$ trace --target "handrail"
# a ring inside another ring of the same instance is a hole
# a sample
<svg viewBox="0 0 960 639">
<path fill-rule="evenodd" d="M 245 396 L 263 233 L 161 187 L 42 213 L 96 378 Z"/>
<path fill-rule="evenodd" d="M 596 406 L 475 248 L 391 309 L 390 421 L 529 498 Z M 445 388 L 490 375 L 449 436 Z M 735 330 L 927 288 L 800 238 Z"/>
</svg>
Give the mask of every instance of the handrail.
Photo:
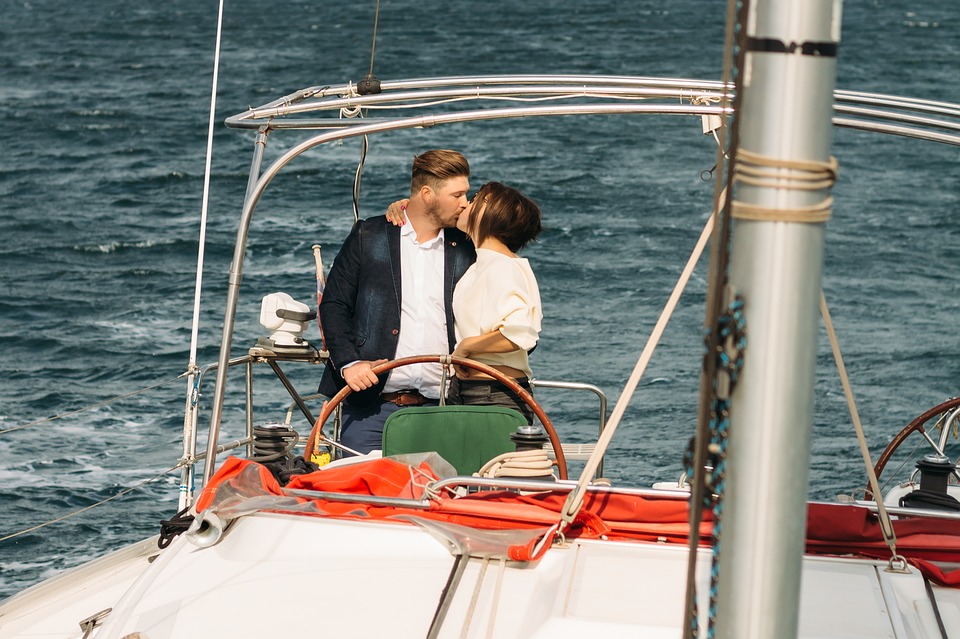
<svg viewBox="0 0 960 639">
<path fill-rule="evenodd" d="M 900 517 L 905 517 L 914 516 L 919 517 L 955 520 L 960 520 L 960 513 L 952 511 L 914 508 L 886 506 L 886 510 L 888 514 Z M 867 509 L 875 513 L 880 512 L 876 502 L 858 500 L 851 503 Z"/>
<path fill-rule="evenodd" d="M 960 418 L 960 408 L 957 408 L 948 415 L 944 422 L 939 441 L 939 447 L 937 447 L 939 453 L 943 454 L 952 425 L 957 422 L 958 418 Z"/>
<path fill-rule="evenodd" d="M 305 110 L 339 109 L 342 105 L 337 100 L 347 100 L 350 106 L 366 106 L 402 97 L 397 92 L 422 92 L 444 90 L 461 93 L 464 97 L 481 97 L 486 88 L 478 95 L 477 88 L 498 86 L 517 91 L 543 92 L 576 90 L 593 92 L 606 91 L 624 92 L 642 88 L 646 90 L 659 89 L 665 97 L 687 97 L 701 93 L 723 94 L 723 82 L 697 79 L 618 76 L 558 75 L 515 75 L 511 76 L 459 76 L 382 81 L 381 93 L 359 96 L 352 83 L 309 87 L 228 118 L 228 122 L 248 119 L 260 111 L 277 110 L 276 118 Z M 878 94 L 838 89 L 834 91 L 835 102 L 869 105 L 942 114 L 960 118 L 960 106 L 954 103 L 885 94 Z M 304 105 L 305 100 L 315 100 Z"/>
<path fill-rule="evenodd" d="M 340 110 L 418 109 L 456 101 L 496 102 L 506 100 L 525 102 L 533 100 L 582 100 L 576 106 L 583 106 L 586 100 L 655 101 L 686 108 L 689 115 L 704 115 L 698 107 L 717 102 L 724 96 L 723 82 L 680 78 L 561 75 L 516 75 L 512 76 L 471 76 L 383 81 L 379 94 L 359 95 L 351 82 L 343 85 L 309 87 L 227 118 L 227 127 L 254 129 L 265 127 L 270 130 L 350 128 L 373 122 L 383 122 L 384 118 L 340 118 Z M 960 131 L 960 105 L 948 102 L 852 91 L 835 90 L 833 126 L 910 137 L 960 146 L 960 135 L 938 133 L 934 130 Z M 327 117 L 303 117 L 306 113 L 328 112 Z"/>
<path fill-rule="evenodd" d="M 606 425 L 607 411 L 607 398 L 604 392 L 598 387 L 592 384 L 577 382 L 573 382 L 542 380 L 534 378 L 530 380 L 530 384 L 533 389 L 539 388 L 547 388 L 571 390 L 584 390 L 592 392 L 599 398 L 599 421 L 598 438 L 601 436 Z M 596 470 L 597 476 L 603 476 L 603 458 L 602 456 Z"/>
<path fill-rule="evenodd" d="M 516 85 L 530 86 L 547 85 L 590 87 L 609 85 L 622 89 L 632 87 L 658 87 L 677 90 L 684 89 L 693 92 L 708 92 L 723 91 L 720 82 L 675 78 L 635 77 L 622 76 L 517 75 L 513 76 L 457 76 L 387 81 L 381 82 L 381 93 L 360 96 L 352 83 L 336 86 L 308 87 L 258 107 L 254 107 L 227 119 L 228 126 L 236 126 L 239 122 L 251 119 L 254 113 L 261 111 L 277 110 L 276 118 L 304 110 L 302 104 L 305 100 L 313 99 L 306 110 L 339 109 L 341 105 L 324 103 L 323 99 L 334 100 L 344 95 L 350 96 L 350 106 L 364 107 L 368 104 L 381 101 L 383 95 L 398 91 L 430 91 L 445 87 L 468 87 L 459 91 L 465 96 L 475 96 L 477 87 L 501 85 L 505 86 Z"/>
<path fill-rule="evenodd" d="M 514 86 L 460 89 L 438 89 L 379 94 L 368 96 L 352 96 L 332 98 L 322 101 L 254 109 L 228 119 L 228 125 L 236 126 L 241 122 L 260 125 L 267 119 L 317 111 L 335 110 L 360 107 L 366 109 L 389 108 L 416 108 L 417 104 L 404 104 L 415 101 L 494 100 L 513 99 L 517 101 L 527 101 L 541 99 L 596 98 L 611 99 L 693 99 L 704 97 L 720 99 L 721 95 L 705 90 L 679 89 L 668 91 L 657 87 L 569 86 Z"/>
<path fill-rule="evenodd" d="M 550 492 L 571 492 L 577 488 L 577 482 L 572 480 L 561 480 L 557 481 L 522 479 L 494 478 L 457 476 L 438 481 L 429 485 L 432 492 L 436 493 L 442 490 L 457 487 L 469 487 L 491 489 L 535 491 Z M 685 501 L 689 500 L 689 490 L 622 487 L 612 487 L 606 484 L 591 484 L 587 486 L 587 493 L 611 493 L 644 497 L 651 497 L 677 499 Z"/>
<path fill-rule="evenodd" d="M 319 499 L 330 501 L 352 503 L 359 503 L 382 506 L 410 508 L 422 510 L 429 509 L 429 500 L 425 498 L 418 499 L 389 497 L 382 497 L 374 495 L 362 495 L 324 491 L 317 491 L 301 489 L 282 489 L 283 494 L 314 499 Z"/>
<path fill-rule="evenodd" d="M 460 487 L 469 487 L 490 490 L 524 491 L 569 493 L 577 487 L 576 482 L 563 480 L 557 481 L 501 478 L 488 478 L 472 476 L 456 476 L 432 482 L 428 487 L 428 491 L 420 499 L 375 496 L 302 489 L 282 489 L 283 494 L 330 501 L 411 508 L 423 510 L 430 508 L 431 494 L 435 495 L 444 490 Z M 613 488 L 607 485 L 590 485 L 587 492 L 602 494 L 617 494 L 688 501 L 690 492 L 683 490 L 673 490 L 641 488 Z"/>
</svg>

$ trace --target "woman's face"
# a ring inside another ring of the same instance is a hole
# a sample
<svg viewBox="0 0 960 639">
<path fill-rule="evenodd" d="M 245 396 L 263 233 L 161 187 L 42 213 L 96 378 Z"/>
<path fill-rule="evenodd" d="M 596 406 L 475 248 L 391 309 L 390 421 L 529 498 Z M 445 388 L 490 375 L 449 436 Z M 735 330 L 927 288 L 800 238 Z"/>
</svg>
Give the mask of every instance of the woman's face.
<svg viewBox="0 0 960 639">
<path fill-rule="evenodd" d="M 469 229 L 476 227 L 483 215 L 485 209 L 486 197 L 480 198 L 481 194 L 478 192 L 467 206 L 465 210 L 459 215 L 456 226 L 460 230 L 470 235 Z"/>
</svg>

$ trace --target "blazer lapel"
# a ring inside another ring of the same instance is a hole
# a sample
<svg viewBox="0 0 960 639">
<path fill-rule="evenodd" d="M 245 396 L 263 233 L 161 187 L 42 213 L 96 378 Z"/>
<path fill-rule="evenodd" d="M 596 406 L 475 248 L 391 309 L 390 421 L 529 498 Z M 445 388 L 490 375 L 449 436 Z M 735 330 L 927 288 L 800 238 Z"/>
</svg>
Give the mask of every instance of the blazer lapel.
<svg viewBox="0 0 960 639">
<path fill-rule="evenodd" d="M 391 275 L 394 286 L 398 317 L 400 313 L 402 301 L 402 280 L 400 236 L 400 228 L 389 224 L 386 229 L 390 254 Z"/>
<path fill-rule="evenodd" d="M 460 264 L 464 259 L 464 252 L 459 244 L 462 240 L 452 233 L 449 229 L 445 229 L 444 264 L 444 305 L 446 317 L 449 347 L 452 353 L 456 343 L 453 310 L 452 305 L 454 288 L 459 277 L 469 264 Z"/>
</svg>

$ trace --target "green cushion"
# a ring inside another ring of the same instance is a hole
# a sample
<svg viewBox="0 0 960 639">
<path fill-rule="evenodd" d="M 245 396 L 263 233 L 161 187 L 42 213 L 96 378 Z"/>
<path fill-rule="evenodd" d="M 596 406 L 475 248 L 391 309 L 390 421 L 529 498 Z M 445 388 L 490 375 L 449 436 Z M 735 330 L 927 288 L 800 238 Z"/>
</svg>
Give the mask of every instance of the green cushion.
<svg viewBox="0 0 960 639">
<path fill-rule="evenodd" d="M 528 424 L 526 420 L 517 410 L 496 406 L 450 405 L 409 407 L 398 410 L 387 419 L 383 429 L 382 450 L 384 456 L 411 453 L 435 451 L 455 468 L 460 475 L 469 475 L 477 471 L 489 460 L 501 454 L 515 450 L 515 445 L 510 437 L 520 426 Z"/>
</svg>

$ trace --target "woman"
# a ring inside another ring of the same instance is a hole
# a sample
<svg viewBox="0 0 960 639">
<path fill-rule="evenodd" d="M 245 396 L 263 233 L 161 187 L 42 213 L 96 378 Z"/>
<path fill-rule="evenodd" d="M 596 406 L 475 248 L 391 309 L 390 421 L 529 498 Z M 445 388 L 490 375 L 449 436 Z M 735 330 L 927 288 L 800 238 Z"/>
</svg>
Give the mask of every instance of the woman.
<svg viewBox="0 0 960 639">
<path fill-rule="evenodd" d="M 538 284 L 527 260 L 516 253 L 538 236 L 541 230 L 541 211 L 537 204 L 514 188 L 491 181 L 481 187 L 472 201 L 457 220 L 457 228 L 469 235 L 477 250 L 477 261 L 470 266 L 456 285 L 453 298 L 453 310 L 457 343 L 453 355 L 484 363 L 515 379 L 520 386 L 529 391 L 529 380 L 532 375 L 527 354 L 536 346 L 541 328 L 542 310 Z M 519 410 L 532 424 L 534 412 L 503 384 L 476 370 L 459 367 L 446 395 L 449 404 L 496 405 Z M 393 223 L 402 224 L 406 200 L 401 200 L 390 205 L 387 216 Z"/>
<path fill-rule="evenodd" d="M 517 252 L 538 236 L 541 230 L 541 211 L 537 204 L 517 190 L 496 182 L 489 182 L 480 188 L 472 202 L 458 218 L 457 227 L 469 236 L 477 249 L 477 260 L 464 274 L 454 290 L 453 307 L 457 344 L 453 355 L 482 362 L 516 379 L 523 388 L 529 390 L 529 379 L 532 375 L 527 354 L 536 346 L 541 328 L 542 308 L 537 281 L 527 259 L 518 256 Z M 498 405 L 518 409 L 532 424 L 533 412 L 503 384 L 476 370 L 460 368 L 448 391 L 448 403 Z"/>
</svg>

